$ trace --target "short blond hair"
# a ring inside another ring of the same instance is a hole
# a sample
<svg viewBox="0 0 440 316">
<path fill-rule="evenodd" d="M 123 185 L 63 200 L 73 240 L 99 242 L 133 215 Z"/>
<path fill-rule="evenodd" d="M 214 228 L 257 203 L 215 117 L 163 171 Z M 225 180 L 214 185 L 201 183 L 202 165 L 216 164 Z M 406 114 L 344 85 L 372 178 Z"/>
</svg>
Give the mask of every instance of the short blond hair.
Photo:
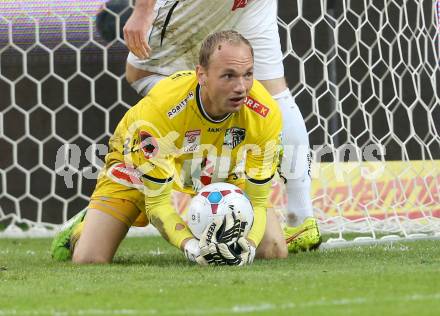
<svg viewBox="0 0 440 316">
<path fill-rule="evenodd" d="M 227 43 L 235 45 L 243 44 L 247 45 L 250 49 L 252 57 L 254 57 L 253 49 L 249 41 L 239 33 L 233 30 L 226 30 L 224 31 L 220 31 L 209 35 L 203 42 L 200 49 L 199 56 L 199 64 L 206 68 L 209 66 L 210 59 L 216 49 L 221 49 L 221 43 Z"/>
</svg>

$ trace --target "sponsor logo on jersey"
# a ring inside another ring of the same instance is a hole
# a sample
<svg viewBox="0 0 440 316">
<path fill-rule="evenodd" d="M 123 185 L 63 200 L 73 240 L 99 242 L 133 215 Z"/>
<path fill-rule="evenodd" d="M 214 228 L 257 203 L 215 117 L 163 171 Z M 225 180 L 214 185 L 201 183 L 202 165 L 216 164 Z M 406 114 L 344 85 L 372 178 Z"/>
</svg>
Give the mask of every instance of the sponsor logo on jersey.
<svg viewBox="0 0 440 316">
<path fill-rule="evenodd" d="M 181 112 L 186 106 L 189 100 L 191 100 L 194 98 L 194 94 L 193 91 L 190 91 L 188 95 L 180 102 L 168 111 L 167 116 L 168 114 L 168 118 L 172 119 L 173 118 Z"/>
<path fill-rule="evenodd" d="M 156 140 L 152 135 L 145 131 L 140 131 L 139 136 L 140 142 L 139 147 L 142 151 L 145 157 L 145 158 L 150 159 L 154 157 L 157 153 L 159 148 Z"/>
<path fill-rule="evenodd" d="M 170 78 L 173 80 L 174 80 L 181 77 L 186 76 L 192 75 L 192 72 L 186 71 L 188 72 L 179 72 L 172 75 L 171 76 Z"/>
<path fill-rule="evenodd" d="M 224 145 L 226 145 L 232 149 L 234 148 L 242 142 L 245 138 L 245 129 L 236 127 L 234 127 L 226 129 L 225 134 L 224 141 Z"/>
<path fill-rule="evenodd" d="M 208 130 L 208 132 L 215 133 L 221 132 L 222 130 L 222 128 L 213 128 L 209 127 Z"/>
<path fill-rule="evenodd" d="M 143 184 L 141 179 L 143 174 L 138 170 L 128 166 L 123 163 L 118 163 L 113 165 L 108 169 L 107 174 L 112 180 L 118 183 L 129 187 L 142 188 Z"/>
<path fill-rule="evenodd" d="M 269 108 L 266 106 L 260 103 L 254 99 L 248 96 L 246 98 L 244 102 L 247 107 L 251 109 L 258 114 L 263 117 L 266 117 L 269 112 Z"/>
<path fill-rule="evenodd" d="M 202 130 L 190 130 L 192 131 L 187 131 L 186 130 L 184 139 L 183 152 L 186 153 L 193 153 L 198 151 L 200 147 L 201 131 Z"/>
</svg>

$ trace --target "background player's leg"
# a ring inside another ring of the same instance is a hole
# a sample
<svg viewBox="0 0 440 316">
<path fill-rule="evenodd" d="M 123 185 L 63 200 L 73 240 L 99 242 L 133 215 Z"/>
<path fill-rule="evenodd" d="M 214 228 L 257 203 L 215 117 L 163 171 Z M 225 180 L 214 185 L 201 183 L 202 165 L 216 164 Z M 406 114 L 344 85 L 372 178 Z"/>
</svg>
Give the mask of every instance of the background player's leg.
<svg viewBox="0 0 440 316">
<path fill-rule="evenodd" d="M 309 142 L 306 128 L 303 117 L 290 92 L 285 82 L 284 77 L 272 80 L 263 80 L 262 83 L 278 103 L 282 112 L 283 120 L 283 130 L 282 141 L 284 149 L 284 153 L 282 163 L 282 170 L 283 176 L 287 178 L 286 190 L 288 195 L 287 216 L 288 225 L 292 226 L 296 226 L 304 222 L 307 217 L 313 217 L 313 210 L 310 193 L 311 185 L 311 180 L 309 174 Z"/>
<path fill-rule="evenodd" d="M 282 161 L 286 177 L 289 178 L 286 187 L 288 196 L 287 215 L 289 225 L 297 225 L 302 223 L 305 218 L 313 216 L 310 192 L 311 183 L 308 173 L 309 165 L 308 161 L 309 145 L 308 136 L 303 118 L 287 86 L 284 76 L 283 57 L 280 42 L 277 23 L 277 1 L 269 0 L 263 0 L 256 2 L 250 2 L 243 12 L 243 17 L 235 28 L 244 35 L 251 43 L 254 49 L 255 57 L 255 65 L 254 70 L 255 76 L 265 87 L 279 104 L 283 117 L 283 145 L 289 158 Z"/>
<path fill-rule="evenodd" d="M 165 77 L 165 76 L 144 70 L 135 67 L 127 62 L 126 67 L 126 78 L 128 82 L 137 92 L 139 94 L 143 96 L 147 95 L 148 93 L 153 87 L 156 83 Z"/>
<path fill-rule="evenodd" d="M 256 257 L 266 259 L 287 258 L 288 252 L 284 236 L 281 227 L 279 220 L 277 216 L 273 210 L 269 209 L 267 211 L 267 215 L 265 233 L 263 238 L 256 250 Z"/>
<path fill-rule="evenodd" d="M 307 217 L 313 217 L 313 210 L 310 193 L 311 187 L 311 179 L 309 174 L 310 162 L 310 153 L 308 135 L 302 115 L 289 90 L 286 88 L 280 93 L 273 95 L 274 99 L 278 102 L 283 116 L 283 130 L 282 141 L 284 149 L 283 158 L 281 162 L 281 168 L 282 174 L 287 180 L 286 189 L 288 197 L 287 214 L 287 221 L 290 226 L 296 226 L 304 222 Z"/>
<path fill-rule="evenodd" d="M 74 249 L 72 261 L 75 263 L 110 263 L 120 243 L 126 235 L 128 228 L 126 224 L 110 215 L 95 209 L 88 209 L 84 222 L 84 226 L 79 239 L 76 244 Z"/>
</svg>

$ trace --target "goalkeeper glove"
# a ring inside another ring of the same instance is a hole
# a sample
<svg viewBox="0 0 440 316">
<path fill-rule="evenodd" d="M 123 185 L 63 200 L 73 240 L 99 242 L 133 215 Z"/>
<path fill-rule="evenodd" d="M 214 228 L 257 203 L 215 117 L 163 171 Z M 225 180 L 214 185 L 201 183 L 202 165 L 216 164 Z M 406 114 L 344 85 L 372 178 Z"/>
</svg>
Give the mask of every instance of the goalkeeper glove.
<svg viewBox="0 0 440 316">
<path fill-rule="evenodd" d="M 234 240 L 237 240 L 238 238 L 243 236 L 244 231 L 247 224 L 243 219 L 242 215 L 239 213 L 232 212 L 225 215 L 222 223 L 220 227 L 217 232 L 217 242 L 222 243 L 229 243 Z"/>
<path fill-rule="evenodd" d="M 217 243 L 217 234 L 224 222 L 223 218 L 216 218 L 211 224 L 206 227 L 200 238 L 199 244 L 200 250 L 200 255 L 197 259 L 197 262 L 202 265 L 215 264 L 227 264 L 223 262 L 218 254 L 216 254 L 214 249 L 212 249 Z"/>
<path fill-rule="evenodd" d="M 208 249 L 209 253 L 208 253 L 203 256 L 202 255 L 199 257 L 205 259 L 207 264 L 226 265 L 235 265 L 240 266 L 250 264 L 253 262 L 255 255 L 256 250 L 254 246 L 246 239 L 244 237 L 240 237 L 238 241 L 234 241 L 227 243 L 213 243 L 209 244 Z"/>
<path fill-rule="evenodd" d="M 240 256 L 241 260 L 240 265 L 252 264 L 255 257 L 256 249 L 248 240 L 243 237 L 242 237 L 238 239 L 237 243 L 240 248 L 241 248 L 241 252 Z"/>
<path fill-rule="evenodd" d="M 187 241 L 184 247 L 184 253 L 186 258 L 191 262 L 197 262 L 197 257 L 201 256 L 200 255 L 200 249 L 198 240 L 194 238 L 192 238 Z"/>
<path fill-rule="evenodd" d="M 241 215 L 234 212 L 231 212 L 222 219 L 216 219 L 204 232 L 200 240 L 200 253 L 201 255 L 198 261 L 201 264 L 232 265 L 241 265 L 251 263 L 255 255 L 255 247 L 251 246 L 247 240 L 242 237 L 247 223 L 243 221 Z"/>
</svg>

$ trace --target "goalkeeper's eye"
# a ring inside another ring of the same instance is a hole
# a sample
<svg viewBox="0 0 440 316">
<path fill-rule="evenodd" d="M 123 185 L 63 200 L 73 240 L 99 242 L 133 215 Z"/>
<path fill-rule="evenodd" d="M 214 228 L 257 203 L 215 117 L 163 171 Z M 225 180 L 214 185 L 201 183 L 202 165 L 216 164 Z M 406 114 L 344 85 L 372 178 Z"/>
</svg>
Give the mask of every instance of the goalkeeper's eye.
<svg viewBox="0 0 440 316">
<path fill-rule="evenodd" d="M 233 78 L 233 75 L 229 73 L 227 74 L 225 74 L 221 77 L 227 79 L 228 79 L 228 80 Z"/>
</svg>

